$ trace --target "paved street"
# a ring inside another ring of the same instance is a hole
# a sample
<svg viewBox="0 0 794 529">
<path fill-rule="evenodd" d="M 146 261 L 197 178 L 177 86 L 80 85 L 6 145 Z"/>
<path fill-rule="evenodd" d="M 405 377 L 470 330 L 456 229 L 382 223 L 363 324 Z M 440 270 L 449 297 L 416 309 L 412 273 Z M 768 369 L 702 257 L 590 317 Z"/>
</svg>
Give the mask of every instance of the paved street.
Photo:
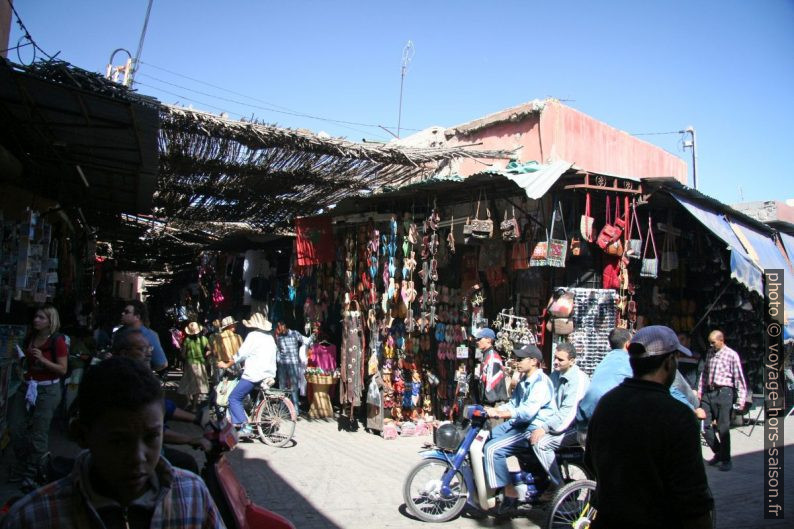
<svg viewBox="0 0 794 529">
<path fill-rule="evenodd" d="M 429 437 L 401 438 L 387 441 L 361 430 L 354 433 L 339 431 L 335 422 L 311 421 L 298 422 L 295 446 L 280 449 L 268 447 L 257 442 L 241 444 L 231 455 L 233 465 L 254 501 L 289 518 L 301 529 L 330 528 L 336 527 L 350 529 L 378 527 L 391 528 L 414 528 L 441 525 L 458 528 L 495 526 L 493 519 L 478 520 L 463 518 L 444 524 L 428 524 L 412 519 L 403 508 L 402 491 L 403 480 L 412 466 L 419 460 L 416 453 Z M 731 438 L 734 449 L 734 469 L 724 473 L 708 466 L 707 472 L 718 508 L 718 529 L 789 527 L 794 517 L 794 465 L 788 464 L 785 494 L 788 523 L 767 521 L 762 518 L 762 461 L 761 456 L 763 425 L 759 425 L 748 438 L 750 427 L 733 428 Z M 498 527 L 540 527 L 544 520 L 543 512 L 538 512 L 525 519 L 515 519 Z M 794 422 L 788 420 L 785 431 L 787 461 L 794 461 Z M 704 447 L 704 456 L 711 457 L 710 449 Z"/>
<path fill-rule="evenodd" d="M 354 433 L 339 431 L 335 422 L 301 420 L 297 425 L 295 444 L 281 449 L 269 447 L 258 442 L 242 443 L 229 456 L 235 470 L 254 501 L 289 518 L 300 529 L 340 528 L 349 529 L 380 527 L 387 528 L 415 528 L 439 526 L 459 528 L 496 526 L 493 519 L 478 520 L 465 517 L 443 524 L 426 524 L 410 517 L 403 506 L 402 493 L 403 480 L 412 466 L 419 461 L 417 453 L 429 436 L 402 438 L 387 441 L 361 430 Z M 763 425 L 756 427 L 751 438 L 747 436 L 751 427 L 733 428 L 732 433 L 734 467 L 731 472 L 721 472 L 707 466 L 710 483 L 717 502 L 719 529 L 758 529 L 790 527 L 794 516 L 794 428 L 794 420 L 788 419 L 785 429 L 787 470 L 785 489 L 786 517 L 789 523 L 766 521 L 762 519 L 762 461 L 761 456 Z M 516 519 L 498 526 L 505 528 L 538 528 L 544 522 L 544 512 L 538 511 L 526 519 Z M 73 455 L 77 448 L 54 429 L 52 447 L 55 454 Z M 6 450 L 0 472 L 0 500 L 4 501 L 16 491 L 5 480 L 10 453 Z M 704 457 L 711 457 L 710 451 L 704 447 Z M 174 423 L 178 429 L 193 427 Z"/>
</svg>

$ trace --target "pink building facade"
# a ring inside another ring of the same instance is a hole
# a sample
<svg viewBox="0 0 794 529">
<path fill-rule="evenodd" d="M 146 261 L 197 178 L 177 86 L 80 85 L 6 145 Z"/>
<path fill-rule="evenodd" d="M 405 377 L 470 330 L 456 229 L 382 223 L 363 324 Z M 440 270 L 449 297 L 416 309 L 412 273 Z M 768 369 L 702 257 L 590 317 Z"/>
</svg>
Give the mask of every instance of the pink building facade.
<svg viewBox="0 0 794 529">
<path fill-rule="evenodd" d="M 448 129 L 444 133 L 447 145 L 482 144 L 477 148 L 488 149 L 517 149 L 516 156 L 519 162 L 536 161 L 545 164 L 556 161 L 572 162 L 577 168 L 590 172 L 636 178 L 672 177 L 686 185 L 688 168 L 685 161 L 661 148 L 632 136 L 552 99 L 534 101 L 515 107 Z M 453 170 L 464 177 L 484 170 L 482 163 L 474 160 L 461 160 Z M 494 160 L 495 164 L 504 167 L 505 160 Z"/>
</svg>

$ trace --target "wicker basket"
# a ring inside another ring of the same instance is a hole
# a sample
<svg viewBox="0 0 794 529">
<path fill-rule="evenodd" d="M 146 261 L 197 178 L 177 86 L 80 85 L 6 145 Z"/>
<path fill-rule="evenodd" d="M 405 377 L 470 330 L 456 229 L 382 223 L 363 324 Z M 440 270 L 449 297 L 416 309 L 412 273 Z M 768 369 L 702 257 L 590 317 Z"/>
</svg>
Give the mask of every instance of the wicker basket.
<svg viewBox="0 0 794 529">
<path fill-rule="evenodd" d="M 335 380 L 335 377 L 331 375 L 323 375 L 313 374 L 311 375 L 306 375 L 307 381 L 312 384 L 333 384 Z"/>
</svg>

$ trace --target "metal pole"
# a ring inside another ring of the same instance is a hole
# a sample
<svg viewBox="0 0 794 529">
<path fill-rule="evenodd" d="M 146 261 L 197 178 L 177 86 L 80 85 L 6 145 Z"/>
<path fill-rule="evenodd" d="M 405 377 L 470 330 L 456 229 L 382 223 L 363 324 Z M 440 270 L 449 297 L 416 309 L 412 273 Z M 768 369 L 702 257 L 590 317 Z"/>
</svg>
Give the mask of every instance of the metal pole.
<svg viewBox="0 0 794 529">
<path fill-rule="evenodd" d="M 403 95 L 403 90 L 404 80 L 408 65 L 413 57 L 414 51 L 414 47 L 412 41 L 409 40 L 403 50 L 401 72 L 400 96 L 399 103 L 398 116 L 397 137 L 399 140 L 401 125 L 401 118 Z"/>
<path fill-rule="evenodd" d="M 695 129 L 690 125 L 686 130 L 687 133 L 688 131 L 691 135 L 692 160 L 693 166 L 693 187 L 696 191 L 698 189 L 697 178 L 697 165 L 696 142 L 696 134 Z"/>
<path fill-rule="evenodd" d="M 139 61 L 142 51 L 144 41 L 147 29 L 152 6 L 154 0 L 149 0 L 148 3 L 144 24 L 142 30 L 137 49 L 136 54 L 133 60 L 133 67 L 130 76 L 129 86 L 133 86 L 132 85 L 134 81 L 134 77 L 137 72 L 139 65 Z"/>
</svg>

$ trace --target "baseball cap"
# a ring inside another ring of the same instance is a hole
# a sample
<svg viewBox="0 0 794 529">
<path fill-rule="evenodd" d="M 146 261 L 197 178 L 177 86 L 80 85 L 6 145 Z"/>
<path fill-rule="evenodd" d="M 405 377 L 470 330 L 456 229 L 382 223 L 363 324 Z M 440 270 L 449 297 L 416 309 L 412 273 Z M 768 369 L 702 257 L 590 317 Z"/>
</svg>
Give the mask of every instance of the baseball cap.
<svg viewBox="0 0 794 529">
<path fill-rule="evenodd" d="M 536 359 L 539 363 L 543 363 L 543 358 L 542 353 L 539 348 L 531 344 L 529 344 L 515 351 L 514 353 L 517 358 L 532 358 Z"/>
<path fill-rule="evenodd" d="M 496 336 L 493 330 L 489 328 L 485 327 L 478 330 L 476 336 L 477 339 L 486 338 L 493 340 L 495 340 Z"/>
<path fill-rule="evenodd" d="M 679 352 L 691 358 L 692 352 L 680 343 L 676 334 L 671 328 L 665 326 L 655 325 L 644 327 L 639 330 L 632 338 L 628 348 L 630 356 L 634 358 L 641 358 L 661 355 L 674 352 Z"/>
</svg>

